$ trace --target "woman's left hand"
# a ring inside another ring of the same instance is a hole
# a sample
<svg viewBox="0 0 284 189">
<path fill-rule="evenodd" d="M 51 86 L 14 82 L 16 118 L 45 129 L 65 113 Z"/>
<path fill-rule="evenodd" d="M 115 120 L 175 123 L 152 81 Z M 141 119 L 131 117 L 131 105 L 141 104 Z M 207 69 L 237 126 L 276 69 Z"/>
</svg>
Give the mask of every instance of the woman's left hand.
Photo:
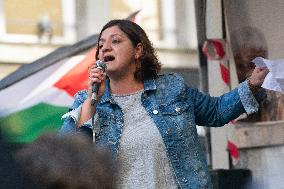
<svg viewBox="0 0 284 189">
<path fill-rule="evenodd" d="M 249 76 L 249 81 L 250 87 L 257 88 L 261 87 L 261 86 L 263 83 L 266 76 L 269 72 L 269 69 L 266 67 L 255 67 L 255 68 L 252 73 L 250 77 Z"/>
</svg>

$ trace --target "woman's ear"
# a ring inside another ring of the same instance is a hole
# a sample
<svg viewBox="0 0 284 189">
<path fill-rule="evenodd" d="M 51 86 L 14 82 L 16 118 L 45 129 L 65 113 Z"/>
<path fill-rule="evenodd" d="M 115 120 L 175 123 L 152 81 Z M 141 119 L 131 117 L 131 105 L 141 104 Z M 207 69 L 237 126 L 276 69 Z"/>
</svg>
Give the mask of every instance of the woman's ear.
<svg viewBox="0 0 284 189">
<path fill-rule="evenodd" d="M 135 59 L 140 59 L 141 55 L 142 57 L 143 51 L 143 47 L 142 43 L 138 43 L 136 47 L 135 48 Z"/>
</svg>

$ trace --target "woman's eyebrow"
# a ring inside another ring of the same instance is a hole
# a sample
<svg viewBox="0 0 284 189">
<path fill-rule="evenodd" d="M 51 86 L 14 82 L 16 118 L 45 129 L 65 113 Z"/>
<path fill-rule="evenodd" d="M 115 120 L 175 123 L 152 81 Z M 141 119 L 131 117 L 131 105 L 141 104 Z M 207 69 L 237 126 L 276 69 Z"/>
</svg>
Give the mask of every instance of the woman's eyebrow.
<svg viewBox="0 0 284 189">
<path fill-rule="evenodd" d="M 111 37 L 119 36 L 122 37 L 124 36 L 122 34 L 114 33 L 116 34 L 112 34 Z"/>
<path fill-rule="evenodd" d="M 116 33 L 117 34 L 114 34 L 110 35 L 111 38 L 117 36 L 123 37 L 124 35 Z M 104 38 L 100 38 L 99 42 L 105 42 L 105 39 Z"/>
</svg>

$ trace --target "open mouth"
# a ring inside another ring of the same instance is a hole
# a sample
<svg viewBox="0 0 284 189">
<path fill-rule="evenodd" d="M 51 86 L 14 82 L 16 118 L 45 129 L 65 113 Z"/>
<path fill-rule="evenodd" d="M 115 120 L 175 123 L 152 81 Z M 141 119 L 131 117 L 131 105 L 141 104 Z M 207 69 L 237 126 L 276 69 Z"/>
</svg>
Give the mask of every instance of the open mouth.
<svg viewBox="0 0 284 189">
<path fill-rule="evenodd" d="M 110 55 L 104 57 L 104 62 L 107 62 L 112 61 L 116 58 L 114 56 Z"/>
</svg>

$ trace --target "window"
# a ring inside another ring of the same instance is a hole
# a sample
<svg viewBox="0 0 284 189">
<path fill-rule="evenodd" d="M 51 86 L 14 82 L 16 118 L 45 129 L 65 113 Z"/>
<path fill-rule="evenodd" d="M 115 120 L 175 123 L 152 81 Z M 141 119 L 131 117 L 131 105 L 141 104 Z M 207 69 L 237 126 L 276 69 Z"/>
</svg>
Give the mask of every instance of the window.
<svg viewBox="0 0 284 189">
<path fill-rule="evenodd" d="M 2 12 L 0 19 L 0 33 L 1 35 L 0 40 L 7 42 L 22 42 L 35 43 L 39 42 L 40 31 L 49 32 L 51 39 L 52 43 L 63 43 L 74 42 L 75 38 L 75 0 L 7 0 L 0 0 L 0 12 Z"/>
</svg>

